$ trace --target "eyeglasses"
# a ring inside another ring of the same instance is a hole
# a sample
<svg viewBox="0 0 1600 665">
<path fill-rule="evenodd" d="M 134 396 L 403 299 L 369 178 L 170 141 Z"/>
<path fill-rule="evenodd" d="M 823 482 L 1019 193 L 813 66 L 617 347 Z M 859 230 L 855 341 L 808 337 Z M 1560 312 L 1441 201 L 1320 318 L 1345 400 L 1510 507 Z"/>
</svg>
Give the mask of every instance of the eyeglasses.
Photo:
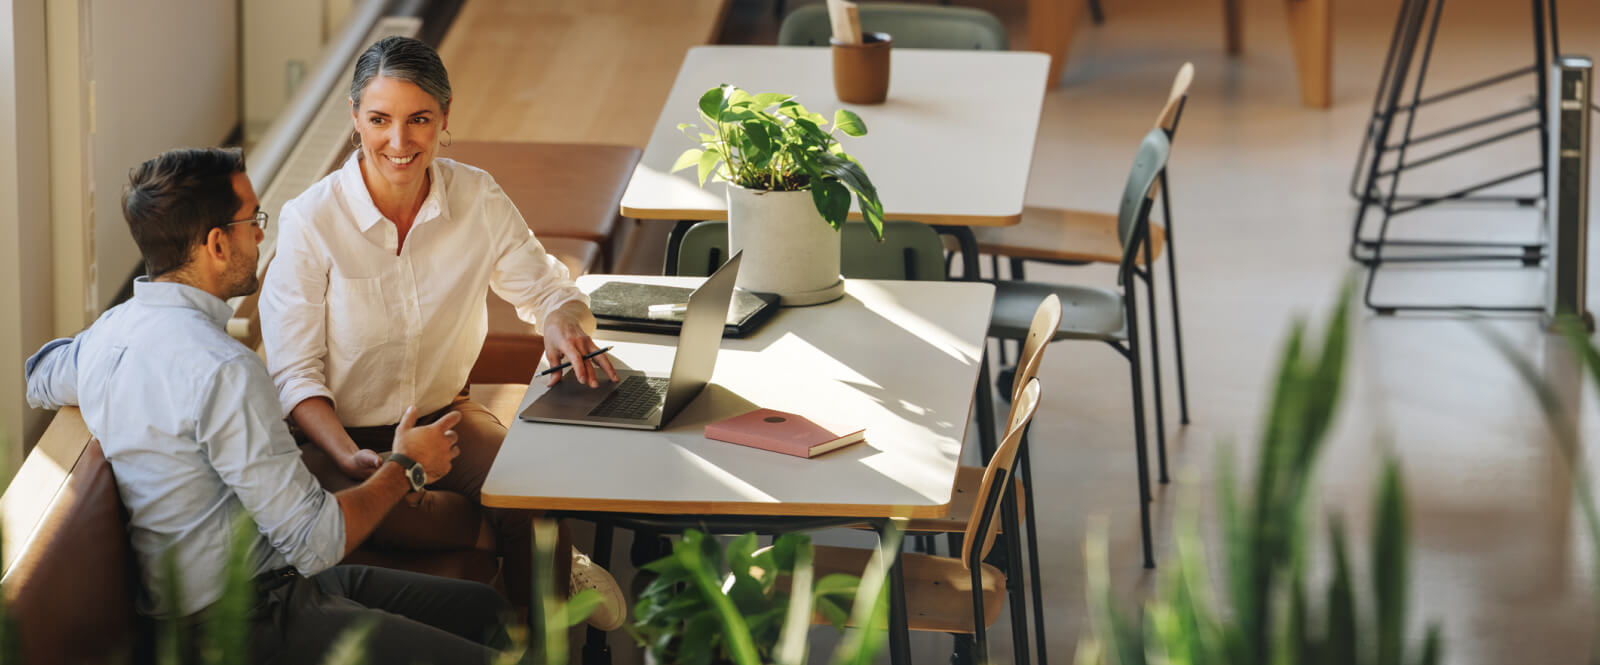
<svg viewBox="0 0 1600 665">
<path fill-rule="evenodd" d="M 265 230 L 268 224 L 269 214 L 265 211 L 258 211 L 255 215 L 249 218 L 231 221 L 221 226 L 230 226 L 238 224 L 253 223 L 260 229 Z"/>
</svg>

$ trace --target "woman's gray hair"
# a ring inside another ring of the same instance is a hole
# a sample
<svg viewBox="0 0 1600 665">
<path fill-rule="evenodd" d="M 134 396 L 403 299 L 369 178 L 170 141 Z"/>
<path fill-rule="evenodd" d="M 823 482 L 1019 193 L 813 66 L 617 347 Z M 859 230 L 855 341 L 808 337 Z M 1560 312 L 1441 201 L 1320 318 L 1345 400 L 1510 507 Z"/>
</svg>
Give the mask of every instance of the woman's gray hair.
<svg viewBox="0 0 1600 665">
<path fill-rule="evenodd" d="M 350 100 L 359 109 L 364 91 L 374 78 L 380 76 L 412 82 L 440 103 L 441 111 L 448 112 L 451 98 L 451 88 L 446 70 L 436 51 L 423 42 L 408 37 L 392 36 L 378 41 L 363 53 L 356 64 L 350 90 Z"/>
</svg>

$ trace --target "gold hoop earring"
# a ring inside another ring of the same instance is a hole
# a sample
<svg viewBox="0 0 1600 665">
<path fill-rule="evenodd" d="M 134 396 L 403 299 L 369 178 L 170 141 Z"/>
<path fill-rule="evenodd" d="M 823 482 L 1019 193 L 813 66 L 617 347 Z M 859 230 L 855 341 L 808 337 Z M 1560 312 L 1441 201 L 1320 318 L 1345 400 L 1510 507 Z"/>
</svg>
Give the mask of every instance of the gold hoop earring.
<svg viewBox="0 0 1600 665">
<path fill-rule="evenodd" d="M 440 143 L 441 147 L 449 147 L 452 143 L 452 138 L 447 128 L 444 132 L 444 138 L 445 140 Z"/>
<path fill-rule="evenodd" d="M 352 132 L 350 143 L 353 148 L 360 148 L 359 137 L 359 132 Z"/>
</svg>

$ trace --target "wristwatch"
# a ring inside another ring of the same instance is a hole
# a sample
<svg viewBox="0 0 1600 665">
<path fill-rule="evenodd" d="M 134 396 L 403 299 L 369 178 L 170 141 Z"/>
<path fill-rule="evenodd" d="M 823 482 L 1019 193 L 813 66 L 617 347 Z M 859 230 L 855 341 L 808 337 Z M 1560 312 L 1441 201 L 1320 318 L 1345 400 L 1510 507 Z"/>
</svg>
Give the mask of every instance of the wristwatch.
<svg viewBox="0 0 1600 665">
<path fill-rule="evenodd" d="M 421 464 L 404 455 L 397 453 L 389 453 L 385 460 L 387 462 L 394 462 L 400 465 L 404 471 L 413 492 L 423 492 L 426 482 L 426 474 Z"/>
</svg>

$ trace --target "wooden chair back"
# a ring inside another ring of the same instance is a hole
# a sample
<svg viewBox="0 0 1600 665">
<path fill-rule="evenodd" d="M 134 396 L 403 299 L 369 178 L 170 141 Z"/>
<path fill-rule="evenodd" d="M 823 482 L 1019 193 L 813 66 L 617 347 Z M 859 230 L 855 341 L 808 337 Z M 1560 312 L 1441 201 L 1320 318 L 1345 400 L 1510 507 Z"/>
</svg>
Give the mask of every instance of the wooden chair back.
<svg viewBox="0 0 1600 665">
<path fill-rule="evenodd" d="M 980 561 L 991 549 L 1000 527 L 999 512 L 1002 502 L 1009 492 L 1009 484 L 1023 435 L 1037 408 L 1041 390 L 1039 381 L 1035 376 L 1016 395 L 1003 439 L 985 469 L 977 497 L 978 509 L 973 511 L 964 534 L 961 561 L 970 570 L 973 561 Z"/>
<path fill-rule="evenodd" d="M 1157 119 L 1155 127 L 1164 131 L 1170 139 L 1175 132 L 1181 111 L 1186 101 L 1188 90 L 1193 80 L 1194 70 L 1192 63 L 1186 62 L 1180 68 L 1175 78 L 1167 101 Z"/>
<path fill-rule="evenodd" d="M 1011 395 L 1013 406 L 1021 391 L 1038 372 L 1041 364 L 1043 351 L 1052 339 L 1059 326 L 1062 315 L 1062 310 L 1059 297 L 1052 293 L 1039 304 L 1022 345 Z"/>
</svg>

